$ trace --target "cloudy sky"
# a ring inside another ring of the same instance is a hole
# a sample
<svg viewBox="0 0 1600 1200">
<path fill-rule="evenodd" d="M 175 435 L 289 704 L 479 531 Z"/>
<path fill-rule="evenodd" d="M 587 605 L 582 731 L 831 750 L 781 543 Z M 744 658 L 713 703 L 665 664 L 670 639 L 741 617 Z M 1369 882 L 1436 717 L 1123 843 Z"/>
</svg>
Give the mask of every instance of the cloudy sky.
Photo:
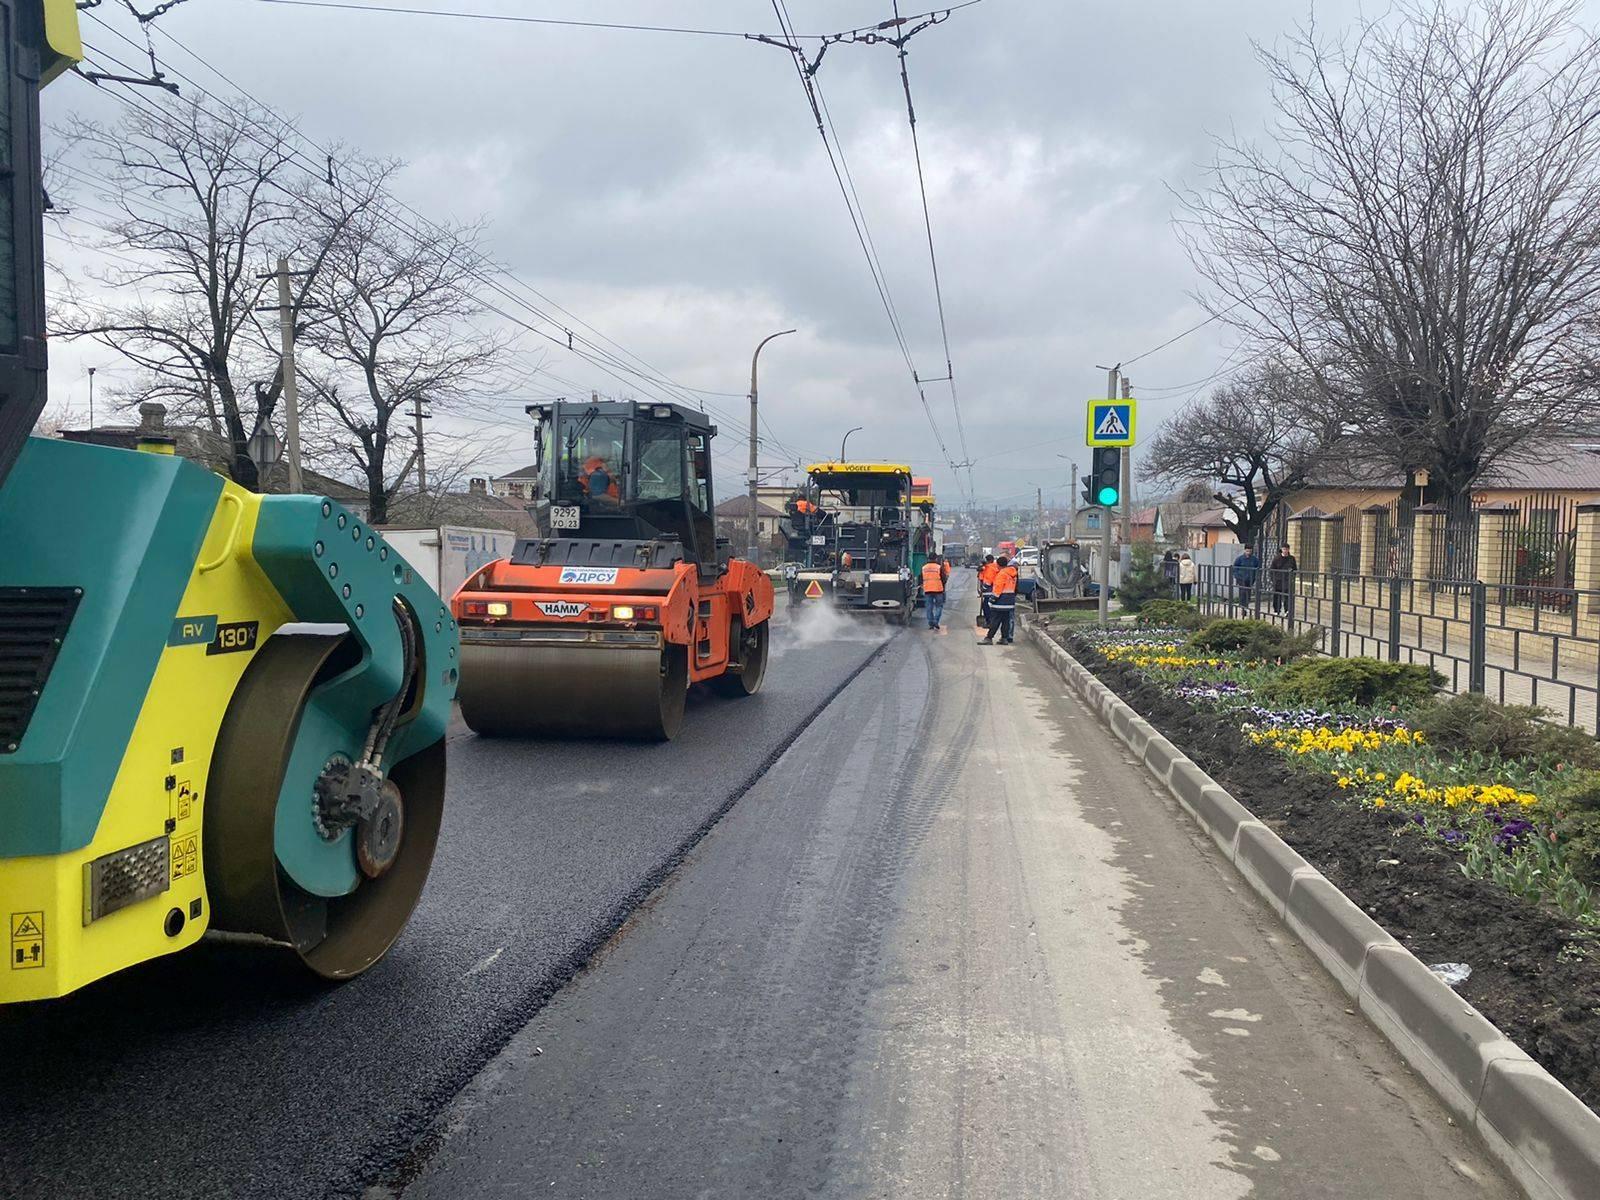
<svg viewBox="0 0 1600 1200">
<path fill-rule="evenodd" d="M 224 96 L 238 88 L 297 118 L 308 140 L 406 160 L 397 190 L 424 215 L 488 223 L 488 250 L 523 283 L 614 343 L 661 376 L 693 389 L 720 420 L 719 492 L 741 487 L 750 350 L 770 331 L 798 328 L 762 353 L 763 466 L 832 455 L 852 425 L 851 455 L 912 461 L 950 501 L 959 495 L 884 314 L 788 54 L 743 38 L 576 28 L 239 0 L 191 0 L 161 19 L 156 45 L 165 66 Z M 1170 0 L 1140 5 L 1104 0 L 981 0 L 911 42 L 912 80 L 973 490 L 983 504 L 1065 500 L 1070 460 L 1083 461 L 1083 401 L 1104 391 L 1104 364 L 1133 359 L 1205 318 L 1191 295 L 1198 281 L 1171 228 L 1175 190 L 1199 181 L 1214 132 L 1259 129 L 1266 115 L 1266 84 L 1250 41 L 1272 41 L 1310 9 L 1290 0 Z M 905 110 L 893 49 L 882 45 L 835 45 L 818 74 L 917 368 L 927 378 L 945 374 Z M 524 398 L 562 394 L 648 395 L 661 389 L 625 373 L 621 379 L 530 334 L 503 373 L 503 390 L 440 422 L 483 437 L 490 471 L 528 462 Z M 768 0 L 396 0 L 395 6 L 772 34 L 778 29 Z M 1141 404 L 1141 439 L 1226 362 L 1233 340 L 1213 324 L 1128 367 Z M 870 24 L 890 14 L 890 0 L 788 0 L 798 32 L 817 34 Z M 52 352 L 54 403 L 83 405 L 87 365 L 115 381 L 116 357 L 97 347 L 55 345 Z M 130 60 L 134 21 L 108 3 L 83 23 L 86 44 Z M 112 115 L 118 101 L 71 77 L 46 92 L 47 122 L 76 111 Z M 949 386 L 930 383 L 926 397 L 951 459 L 963 458 Z M 1359 12 L 1353 0 L 1321 0 L 1318 23 L 1344 26 Z M 52 254 L 80 266 L 57 240 Z"/>
</svg>

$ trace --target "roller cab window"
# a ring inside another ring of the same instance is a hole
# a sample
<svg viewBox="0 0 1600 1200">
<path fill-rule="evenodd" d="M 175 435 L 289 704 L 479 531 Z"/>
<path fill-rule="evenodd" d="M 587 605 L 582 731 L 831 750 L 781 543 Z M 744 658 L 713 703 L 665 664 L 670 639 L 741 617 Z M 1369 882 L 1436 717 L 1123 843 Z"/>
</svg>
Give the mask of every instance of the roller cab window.
<svg viewBox="0 0 1600 1200">
<path fill-rule="evenodd" d="M 628 489 L 626 442 L 628 421 L 619 417 L 609 417 L 580 411 L 570 415 L 565 414 L 556 430 L 553 499 L 556 503 L 594 508 L 617 507 Z"/>
</svg>

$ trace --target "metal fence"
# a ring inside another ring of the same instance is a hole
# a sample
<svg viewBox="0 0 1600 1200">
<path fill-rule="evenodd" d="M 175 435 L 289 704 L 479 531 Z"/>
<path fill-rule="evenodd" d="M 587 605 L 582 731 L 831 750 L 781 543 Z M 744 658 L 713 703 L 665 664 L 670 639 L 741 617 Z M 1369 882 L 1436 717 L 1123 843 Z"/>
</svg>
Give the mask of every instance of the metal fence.
<svg viewBox="0 0 1600 1200">
<path fill-rule="evenodd" d="M 1335 656 L 1363 656 L 1429 665 L 1443 676 L 1450 691 L 1484 693 L 1502 703 L 1531 704 L 1547 709 L 1553 718 L 1600 736 L 1600 592 L 1528 584 L 1373 576 L 1339 572 L 1272 575 L 1263 564 L 1253 586 L 1245 586 L 1232 567 L 1200 565 L 1193 597 L 1207 614 L 1248 616 L 1277 623 L 1292 631 L 1317 630 L 1320 652 Z"/>
<path fill-rule="evenodd" d="M 1554 595 L 1572 587 L 1574 577 L 1578 501 L 1563 493 L 1537 493 L 1519 503 L 1513 530 L 1514 552 L 1502 566 L 1502 578 L 1493 582 L 1514 585 L 1526 589 L 1548 590 Z"/>
</svg>

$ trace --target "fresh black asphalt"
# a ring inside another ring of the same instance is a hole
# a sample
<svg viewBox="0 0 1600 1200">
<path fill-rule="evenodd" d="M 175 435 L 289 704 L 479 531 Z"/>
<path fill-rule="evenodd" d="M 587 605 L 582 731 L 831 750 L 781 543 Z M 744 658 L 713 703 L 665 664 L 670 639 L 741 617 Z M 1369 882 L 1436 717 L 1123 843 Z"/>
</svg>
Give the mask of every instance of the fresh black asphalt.
<svg viewBox="0 0 1600 1200">
<path fill-rule="evenodd" d="M 467 735 L 452 742 L 446 821 L 428 889 L 407 931 L 386 960 L 355 982 L 332 988 L 316 984 L 272 949 L 215 941 L 112 977 L 61 1001 L 0 1010 L 0 1195 L 22 1197 L 315 1197 L 358 1194 L 369 1181 L 391 1175 L 446 1104 L 623 922 L 687 851 L 851 678 L 871 665 L 882 645 L 875 628 L 842 639 L 820 638 L 801 646 L 780 630 L 765 690 L 742 702 L 694 695 L 684 731 L 673 744 L 489 741 Z"/>
</svg>

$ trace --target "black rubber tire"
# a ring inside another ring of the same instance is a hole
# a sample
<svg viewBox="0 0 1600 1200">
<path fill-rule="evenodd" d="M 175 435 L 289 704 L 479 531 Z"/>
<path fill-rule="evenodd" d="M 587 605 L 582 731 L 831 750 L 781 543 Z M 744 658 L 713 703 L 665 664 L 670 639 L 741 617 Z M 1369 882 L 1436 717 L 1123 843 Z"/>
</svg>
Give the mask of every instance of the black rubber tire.
<svg viewBox="0 0 1600 1200">
<path fill-rule="evenodd" d="M 740 648 L 739 662 L 741 669 L 737 671 L 730 670 L 708 681 L 709 686 L 718 694 L 732 699 L 755 695 L 762 686 L 769 658 L 770 644 L 770 622 L 762 621 L 747 632 L 741 624 L 735 623 L 729 635 Z"/>
</svg>

